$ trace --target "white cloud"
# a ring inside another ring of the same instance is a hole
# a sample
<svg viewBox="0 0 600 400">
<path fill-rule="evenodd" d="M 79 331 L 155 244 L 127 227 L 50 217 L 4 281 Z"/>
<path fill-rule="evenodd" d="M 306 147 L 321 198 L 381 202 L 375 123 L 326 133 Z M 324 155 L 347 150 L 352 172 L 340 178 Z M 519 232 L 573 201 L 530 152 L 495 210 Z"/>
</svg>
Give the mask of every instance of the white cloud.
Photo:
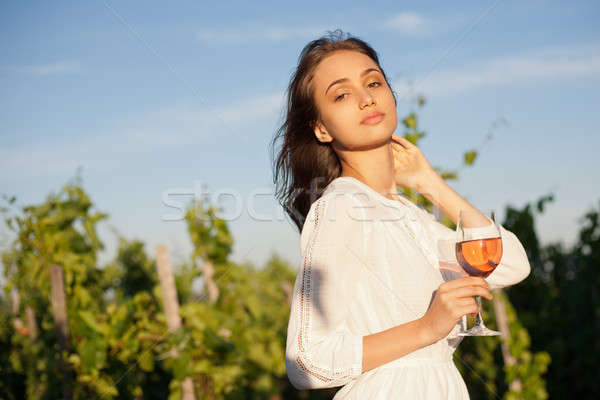
<svg viewBox="0 0 600 400">
<path fill-rule="evenodd" d="M 113 129 L 98 133 L 85 133 L 75 138 L 62 139 L 56 136 L 52 141 L 39 141 L 17 146 L 0 146 L 0 181 L 49 176 L 55 174 L 72 172 L 81 165 L 87 170 L 106 170 L 114 167 L 114 160 L 133 154 L 149 153 L 155 149 L 164 147 L 204 145 L 208 146 L 212 143 L 226 138 L 230 141 L 239 141 L 253 152 L 257 151 L 247 143 L 245 129 L 253 124 L 271 123 L 281 110 L 284 93 L 277 92 L 244 99 L 237 103 L 213 107 L 212 112 L 200 104 L 182 104 L 142 114 L 134 115 L 122 121 L 118 121 Z"/>
<path fill-rule="evenodd" d="M 225 108 L 215 110 L 217 114 L 221 115 L 222 119 L 233 124 L 245 123 L 272 116 L 279 113 L 282 110 L 284 98 L 284 93 L 280 92 L 267 94 L 244 100 L 238 104 L 234 104 Z"/>
<path fill-rule="evenodd" d="M 132 117 L 123 123 L 123 129 L 126 136 L 143 139 L 147 143 L 160 146 L 167 145 L 178 145 L 202 136 L 206 138 L 211 136 L 211 132 L 232 130 L 228 133 L 235 136 L 243 136 L 243 132 L 238 132 L 239 127 L 244 127 L 256 122 L 277 116 L 281 110 L 284 93 L 276 92 L 277 93 L 262 94 L 255 97 L 243 99 L 239 102 L 220 106 L 210 106 L 210 110 L 202 104 L 183 104 Z"/>
<path fill-rule="evenodd" d="M 403 12 L 398 14 L 387 21 L 384 26 L 389 29 L 393 30 L 405 35 L 412 36 L 421 36 L 428 33 L 424 17 L 419 14 L 411 12 Z"/>
<path fill-rule="evenodd" d="M 583 46 L 571 48 L 552 48 L 533 51 L 523 54 L 471 63 L 458 68 L 448 69 L 435 69 L 421 80 L 415 90 L 424 93 L 429 96 L 436 95 L 457 95 L 478 90 L 489 87 L 512 84 L 532 83 L 548 81 L 557 82 L 564 79 L 571 79 L 589 77 L 600 77 L 600 51 L 598 47 Z M 416 76 L 415 81 L 422 77 Z M 400 83 L 395 87 L 402 87 Z M 402 96 L 401 90 L 397 92 Z"/>
<path fill-rule="evenodd" d="M 87 169 L 98 170 L 109 168 L 111 162 L 110 157 L 101 157 L 106 154 L 107 140 L 94 139 L 72 141 L 48 144 L 32 143 L 16 147 L 3 146 L 0 150 L 0 181 L 20 180 L 25 178 L 44 177 L 64 173 L 72 173 L 79 167 L 83 166 Z"/>
<path fill-rule="evenodd" d="M 39 65 L 19 66 L 5 66 L 0 68 L 3 72 L 36 76 L 47 76 L 80 73 L 82 72 L 82 67 L 74 63 L 65 61 L 66 62 L 59 62 Z"/>
<path fill-rule="evenodd" d="M 441 17 L 429 16 L 409 11 L 405 11 L 395 15 L 387 20 L 383 25 L 384 28 L 408 37 L 420 37 L 437 35 L 448 30 L 453 29 L 465 23 L 466 18 L 462 16 L 447 16 Z"/>
</svg>

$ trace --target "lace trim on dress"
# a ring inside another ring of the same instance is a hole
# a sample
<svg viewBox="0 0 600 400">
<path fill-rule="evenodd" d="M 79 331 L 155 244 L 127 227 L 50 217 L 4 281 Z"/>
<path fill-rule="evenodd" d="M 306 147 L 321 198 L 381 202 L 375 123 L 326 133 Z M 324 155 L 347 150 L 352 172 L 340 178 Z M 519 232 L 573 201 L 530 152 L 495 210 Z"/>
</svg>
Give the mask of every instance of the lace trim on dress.
<svg viewBox="0 0 600 400">
<path fill-rule="evenodd" d="M 304 345 L 310 340 L 310 330 L 311 326 L 310 317 L 310 299 L 312 290 L 311 283 L 311 267 L 314 250 L 318 236 L 319 219 L 325 212 L 328 203 L 321 197 L 315 209 L 314 226 L 311 240 L 306 253 L 303 264 L 302 286 L 300 292 L 300 330 L 298 336 L 298 342 L 299 354 L 296 358 L 297 365 L 308 374 L 324 382 L 328 382 L 345 378 L 351 375 L 351 371 L 337 372 L 333 372 L 315 365 L 311 361 L 305 351 Z"/>
</svg>

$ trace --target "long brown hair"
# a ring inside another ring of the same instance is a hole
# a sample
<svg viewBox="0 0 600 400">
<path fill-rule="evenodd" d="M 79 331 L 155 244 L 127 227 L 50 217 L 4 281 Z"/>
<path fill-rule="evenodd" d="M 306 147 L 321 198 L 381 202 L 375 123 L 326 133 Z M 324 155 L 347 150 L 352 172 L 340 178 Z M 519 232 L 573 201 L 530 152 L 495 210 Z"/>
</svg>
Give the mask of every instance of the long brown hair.
<svg viewBox="0 0 600 400">
<path fill-rule="evenodd" d="M 314 100 L 312 83 L 315 70 L 321 61 L 335 52 L 343 50 L 355 51 L 367 55 L 380 67 L 388 85 L 387 78 L 381 67 L 377 53 L 369 44 L 340 30 L 336 30 L 306 45 L 300 55 L 298 65 L 290 80 L 287 93 L 286 113 L 282 124 L 276 133 L 271 144 L 273 154 L 277 154 L 273 161 L 273 177 L 275 185 L 275 195 L 287 213 L 301 231 L 311 204 L 320 197 L 327 186 L 342 173 L 340 161 L 329 143 L 321 143 L 314 134 L 314 125 L 320 115 Z"/>
</svg>

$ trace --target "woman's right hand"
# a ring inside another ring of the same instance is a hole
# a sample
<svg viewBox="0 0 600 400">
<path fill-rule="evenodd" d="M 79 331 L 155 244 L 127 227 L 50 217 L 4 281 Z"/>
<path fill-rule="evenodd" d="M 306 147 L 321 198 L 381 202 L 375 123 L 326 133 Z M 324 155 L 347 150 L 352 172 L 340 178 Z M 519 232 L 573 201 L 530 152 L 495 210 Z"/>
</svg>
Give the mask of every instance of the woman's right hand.
<svg viewBox="0 0 600 400">
<path fill-rule="evenodd" d="M 464 277 L 441 284 L 436 292 L 432 301 L 427 311 L 421 320 L 425 327 L 429 341 L 433 343 L 445 338 L 464 315 L 478 313 L 478 308 L 474 296 L 481 296 L 491 301 L 492 296 L 489 290 L 490 285 L 482 278 L 478 277 Z"/>
</svg>

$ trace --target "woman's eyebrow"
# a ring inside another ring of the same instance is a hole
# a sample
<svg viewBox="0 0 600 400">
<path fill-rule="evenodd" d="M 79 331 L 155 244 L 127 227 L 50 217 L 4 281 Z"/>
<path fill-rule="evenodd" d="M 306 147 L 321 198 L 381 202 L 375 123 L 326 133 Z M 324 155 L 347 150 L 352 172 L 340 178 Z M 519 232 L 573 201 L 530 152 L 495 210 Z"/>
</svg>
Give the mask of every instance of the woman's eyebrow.
<svg viewBox="0 0 600 400">
<path fill-rule="evenodd" d="M 377 72 L 381 74 L 383 73 L 378 69 L 376 68 L 370 68 L 363 71 L 360 76 L 363 77 L 367 75 L 372 72 Z M 337 84 L 343 83 L 349 80 L 347 79 L 349 78 L 341 78 L 331 83 L 326 90 L 325 95 L 331 87 Z"/>
</svg>

